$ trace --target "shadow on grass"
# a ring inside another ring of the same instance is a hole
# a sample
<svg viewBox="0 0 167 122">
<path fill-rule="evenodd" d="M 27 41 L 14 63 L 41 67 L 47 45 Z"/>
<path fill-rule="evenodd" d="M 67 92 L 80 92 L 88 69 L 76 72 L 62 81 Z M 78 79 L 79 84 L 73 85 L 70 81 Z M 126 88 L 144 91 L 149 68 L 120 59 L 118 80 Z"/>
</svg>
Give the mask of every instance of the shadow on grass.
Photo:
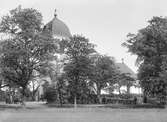
<svg viewBox="0 0 167 122">
<path fill-rule="evenodd" d="M 166 107 L 165 105 L 161 105 L 145 104 L 134 104 L 130 105 L 118 104 L 79 104 L 78 103 L 77 108 L 106 108 L 121 109 L 141 109 L 139 108 L 144 109 L 156 109 L 154 108 L 161 109 L 165 109 Z M 74 105 L 72 104 L 63 104 L 62 106 L 59 104 L 50 103 L 46 104 L 47 107 L 64 108 L 74 108 Z"/>
<path fill-rule="evenodd" d="M 145 104 L 128 105 L 118 104 L 79 104 L 78 103 L 77 108 L 104 108 L 119 109 L 141 109 L 139 108 L 144 109 L 153 109 L 157 108 L 158 109 L 162 109 L 166 108 L 165 105 L 161 105 Z M 60 104 L 50 103 L 48 104 L 44 104 L 40 106 L 26 106 L 24 107 L 21 105 L 5 104 L 1 105 L 0 103 L 0 110 L 4 110 L 8 109 L 12 110 L 10 109 L 17 110 L 22 109 L 33 110 L 37 109 L 50 108 L 74 108 L 74 104 L 64 104 L 61 106 Z"/>
<path fill-rule="evenodd" d="M 122 109 L 156 109 L 154 108 L 161 109 L 165 109 L 166 108 L 165 105 L 157 105 L 147 104 L 143 104 L 129 105 L 121 105 L 117 104 L 119 105 L 110 105 L 100 106 L 103 108 L 112 108 L 117 109 L 115 108 Z"/>
<path fill-rule="evenodd" d="M 5 105 L 0 105 L 0 110 L 7 110 L 7 109 L 11 110 L 12 108 L 12 110 L 25 109 L 39 109 L 41 107 L 34 107 L 26 106 L 18 105 L 4 104 Z"/>
<path fill-rule="evenodd" d="M 52 103 L 48 103 L 44 105 L 48 107 L 63 108 L 74 108 L 74 105 L 72 104 L 63 104 L 63 105 Z"/>
</svg>

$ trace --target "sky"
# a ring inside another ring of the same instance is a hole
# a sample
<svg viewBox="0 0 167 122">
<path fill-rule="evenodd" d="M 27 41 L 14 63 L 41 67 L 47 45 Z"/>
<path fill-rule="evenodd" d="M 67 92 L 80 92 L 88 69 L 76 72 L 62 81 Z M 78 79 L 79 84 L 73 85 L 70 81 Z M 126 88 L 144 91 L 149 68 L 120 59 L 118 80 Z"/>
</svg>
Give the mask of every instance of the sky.
<svg viewBox="0 0 167 122">
<path fill-rule="evenodd" d="M 124 63 L 128 65 L 134 72 L 137 72 L 137 68 L 135 65 L 136 56 L 128 52 L 126 48 L 120 45 L 127 40 L 127 33 L 137 33 L 138 30 L 147 26 L 147 21 L 151 19 L 154 16 L 163 16 L 163 17 L 167 16 L 167 0 L 0 0 L 0 17 L 1 17 L 9 12 L 9 10 L 13 9 L 20 5 L 24 8 L 34 8 L 41 12 L 43 16 L 43 22 L 46 23 L 53 19 L 54 15 L 54 10 L 57 9 L 57 14 L 59 19 L 66 23 L 70 30 L 72 34 L 80 34 L 91 40 L 89 41 L 97 45 L 96 49 L 99 53 L 104 54 L 115 57 L 116 62 L 121 62 L 124 58 Z"/>
</svg>

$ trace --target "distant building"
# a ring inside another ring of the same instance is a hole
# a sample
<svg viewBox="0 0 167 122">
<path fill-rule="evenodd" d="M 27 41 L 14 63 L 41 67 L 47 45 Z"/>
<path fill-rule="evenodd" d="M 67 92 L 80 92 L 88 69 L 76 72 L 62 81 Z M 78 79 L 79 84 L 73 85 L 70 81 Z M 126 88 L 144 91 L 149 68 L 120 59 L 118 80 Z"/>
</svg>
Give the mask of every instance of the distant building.
<svg viewBox="0 0 167 122">
<path fill-rule="evenodd" d="M 124 63 L 124 61 L 121 62 L 123 63 L 116 63 L 116 67 L 119 69 L 120 73 L 128 74 L 129 75 L 133 78 L 135 79 L 135 85 L 130 87 L 130 93 L 135 94 L 142 94 L 142 91 L 140 85 L 139 87 L 139 83 L 137 79 L 137 74 L 130 68 Z M 102 94 L 109 94 L 110 93 L 110 89 L 113 89 L 110 87 L 111 86 L 107 87 L 103 90 L 102 89 Z M 127 92 L 127 87 L 126 86 L 122 86 L 120 90 L 121 90 L 121 93 L 123 93 Z M 118 94 L 120 93 L 116 90 L 114 90 L 113 93 Z"/>
<path fill-rule="evenodd" d="M 123 62 L 121 63 L 116 63 L 116 65 L 120 71 L 121 73 L 130 74 L 130 76 L 134 78 L 135 79 L 137 79 L 137 74 Z"/>
<path fill-rule="evenodd" d="M 59 18 L 58 20 L 57 14 L 55 9 L 54 18 L 52 20 L 45 25 L 43 30 L 44 32 L 49 34 L 53 36 L 56 39 L 66 39 L 70 40 L 70 39 L 72 36 L 70 30 L 66 24 L 62 21 Z M 123 60 L 122 59 L 122 63 L 116 63 L 116 65 L 120 71 L 121 73 L 130 74 L 131 76 L 132 77 L 137 80 L 137 76 L 136 73 L 125 64 Z M 141 89 L 142 88 L 133 86 L 130 88 L 130 92 L 133 93 L 137 94 L 141 94 Z M 102 94 L 109 94 L 110 90 L 109 92 L 110 87 L 106 87 L 106 88 L 102 90 Z M 49 81 L 51 84 L 51 79 L 49 77 L 42 79 L 45 81 Z M 38 94 L 43 94 L 42 85 L 41 86 L 41 87 L 39 91 L 40 93 Z M 123 93 L 126 89 L 126 87 L 122 87 L 121 90 Z M 59 55 L 59 58 L 64 57 L 61 55 Z M 118 93 L 115 89 L 114 93 Z M 59 62 L 54 62 L 57 63 Z M 61 74 L 61 71 L 60 72 Z"/>
<path fill-rule="evenodd" d="M 70 40 L 70 39 L 72 36 L 70 31 L 68 27 L 64 22 L 59 19 L 58 20 L 57 14 L 55 9 L 54 18 L 44 26 L 43 31 L 44 34 L 48 34 L 52 36 L 54 37 L 52 38 L 59 39 L 61 41 L 63 39 Z M 55 54 L 56 55 L 59 57 L 56 61 L 53 62 L 53 64 L 56 64 L 54 68 L 57 69 L 57 74 L 61 74 L 62 71 L 60 70 L 62 70 L 61 65 L 61 60 L 63 59 L 63 55 Z M 42 79 L 38 79 L 40 80 L 45 82 L 41 82 L 41 85 L 40 86 L 38 95 L 42 95 L 43 93 L 43 89 L 42 84 L 47 81 L 50 83 L 52 83 L 52 80 L 54 80 L 49 77 L 46 77 Z"/>
</svg>

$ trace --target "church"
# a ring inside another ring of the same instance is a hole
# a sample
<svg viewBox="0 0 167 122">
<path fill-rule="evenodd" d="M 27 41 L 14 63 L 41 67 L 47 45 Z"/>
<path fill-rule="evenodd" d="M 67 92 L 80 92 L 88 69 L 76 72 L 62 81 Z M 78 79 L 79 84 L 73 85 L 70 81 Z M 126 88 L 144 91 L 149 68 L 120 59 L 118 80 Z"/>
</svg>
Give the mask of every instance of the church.
<svg viewBox="0 0 167 122">
<path fill-rule="evenodd" d="M 51 34 L 54 37 L 52 38 L 63 40 L 61 39 L 66 39 L 70 40 L 70 37 L 72 37 L 72 35 L 69 28 L 68 27 L 63 21 L 59 19 L 55 9 L 55 11 L 54 16 L 52 20 L 45 25 L 43 29 L 44 32 L 47 33 Z M 121 73 L 127 73 L 131 75 L 134 79 L 137 79 L 137 75 L 122 61 L 122 63 L 116 63 L 116 65 L 119 69 Z M 141 94 L 141 88 L 131 87 L 130 89 L 130 93 Z M 102 89 L 102 94 L 106 94 L 110 93 L 107 91 L 110 89 L 106 88 L 103 91 Z M 42 83 L 41 86 L 39 89 L 39 95 L 43 94 L 43 92 Z M 51 84 L 51 79 L 49 78 L 45 78 L 44 81 L 49 81 Z M 123 91 L 126 89 L 124 88 L 121 90 Z M 113 93 L 118 93 L 116 92 L 115 92 Z M 61 55 L 60 56 L 61 58 Z"/>
</svg>

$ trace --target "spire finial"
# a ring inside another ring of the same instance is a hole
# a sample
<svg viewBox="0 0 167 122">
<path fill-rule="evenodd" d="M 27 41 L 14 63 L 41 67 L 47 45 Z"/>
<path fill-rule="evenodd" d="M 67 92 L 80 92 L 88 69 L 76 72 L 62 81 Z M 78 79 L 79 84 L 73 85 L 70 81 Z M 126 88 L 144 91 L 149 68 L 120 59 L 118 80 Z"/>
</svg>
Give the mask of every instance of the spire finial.
<svg viewBox="0 0 167 122">
<path fill-rule="evenodd" d="M 54 17 L 57 17 L 57 10 L 55 9 L 54 13 Z"/>
</svg>

